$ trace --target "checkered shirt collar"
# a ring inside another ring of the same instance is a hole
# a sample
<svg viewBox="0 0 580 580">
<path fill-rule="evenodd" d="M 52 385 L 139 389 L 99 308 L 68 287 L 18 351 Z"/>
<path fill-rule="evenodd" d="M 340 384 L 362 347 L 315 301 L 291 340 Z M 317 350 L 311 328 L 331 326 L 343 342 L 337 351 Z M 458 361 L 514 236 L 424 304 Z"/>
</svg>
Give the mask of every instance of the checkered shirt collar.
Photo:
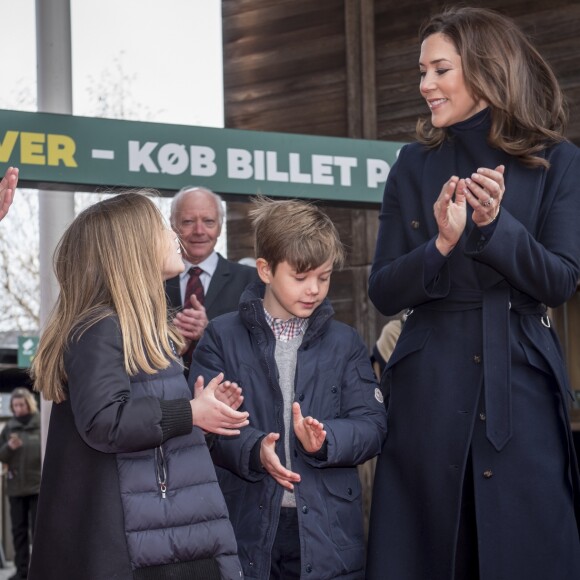
<svg viewBox="0 0 580 580">
<path fill-rule="evenodd" d="M 264 308 L 265 318 L 277 341 L 287 342 L 299 336 L 305 332 L 308 325 L 308 318 L 293 317 L 287 320 L 275 318 Z"/>
</svg>

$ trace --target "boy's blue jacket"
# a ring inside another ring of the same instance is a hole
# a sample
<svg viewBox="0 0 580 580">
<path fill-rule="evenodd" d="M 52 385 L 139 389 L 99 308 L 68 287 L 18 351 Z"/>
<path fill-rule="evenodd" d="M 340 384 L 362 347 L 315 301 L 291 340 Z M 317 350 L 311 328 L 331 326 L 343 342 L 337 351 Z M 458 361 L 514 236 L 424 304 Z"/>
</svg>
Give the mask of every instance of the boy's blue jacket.
<svg viewBox="0 0 580 580">
<path fill-rule="evenodd" d="M 301 475 L 301 482 L 295 485 L 300 531 L 302 578 L 321 580 L 340 578 L 363 580 L 365 553 L 360 480 L 355 466 L 379 453 L 386 436 L 386 413 L 370 362 L 366 346 L 353 328 L 332 319 L 333 309 L 326 299 L 313 313 L 298 353 L 295 383 L 295 401 L 299 402 L 304 416 L 311 416 L 323 422 L 327 435 L 327 456 L 321 460 L 305 452 L 292 432 L 290 437 L 291 469 Z M 261 300 L 263 285 L 255 284 L 248 287 L 241 298 L 238 312 L 223 315 L 211 321 L 195 351 L 190 374 L 190 386 L 200 374 L 208 381 L 222 371 L 227 380 L 236 381 L 243 389 L 244 409 L 249 412 L 250 424 L 236 437 L 217 437 L 213 446 L 212 454 L 237 538 L 240 558 L 246 578 L 269 579 L 270 554 L 278 523 L 283 489 L 265 470 L 252 470 L 252 449 L 269 432 L 281 433 L 276 452 L 287 467 L 283 442 L 284 437 L 283 404 L 274 355 L 275 338 L 265 319 Z"/>
</svg>

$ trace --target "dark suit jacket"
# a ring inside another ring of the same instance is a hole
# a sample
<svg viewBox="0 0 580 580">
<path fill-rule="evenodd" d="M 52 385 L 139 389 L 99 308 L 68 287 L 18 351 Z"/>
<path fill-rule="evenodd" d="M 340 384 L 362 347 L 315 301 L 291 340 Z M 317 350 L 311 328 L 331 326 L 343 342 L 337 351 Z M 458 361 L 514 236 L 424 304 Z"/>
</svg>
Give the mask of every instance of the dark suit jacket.
<svg viewBox="0 0 580 580">
<path fill-rule="evenodd" d="M 241 294 L 248 284 L 259 279 L 255 268 L 227 260 L 218 253 L 218 265 L 212 277 L 204 302 L 208 319 L 210 320 L 222 314 L 237 310 Z M 166 281 L 165 286 L 169 306 L 180 310 L 184 307 L 181 299 L 179 275 Z"/>
</svg>

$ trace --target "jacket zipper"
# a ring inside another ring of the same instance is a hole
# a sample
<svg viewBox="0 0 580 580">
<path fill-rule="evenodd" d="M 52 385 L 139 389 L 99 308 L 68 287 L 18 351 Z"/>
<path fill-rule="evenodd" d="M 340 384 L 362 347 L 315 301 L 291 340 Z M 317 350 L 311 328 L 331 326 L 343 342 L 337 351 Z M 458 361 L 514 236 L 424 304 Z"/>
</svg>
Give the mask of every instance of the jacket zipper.
<svg viewBox="0 0 580 580">
<path fill-rule="evenodd" d="M 275 492 L 269 502 L 269 512 L 278 515 L 275 522 L 271 521 L 266 531 L 266 535 L 269 543 L 269 550 L 271 550 L 273 543 L 273 532 L 277 529 L 278 525 L 281 501 L 283 490 L 278 490 L 278 486 L 276 483 Z M 270 345 L 268 340 L 265 336 L 265 342 L 263 350 L 263 357 L 267 371 L 268 380 L 273 388 L 281 392 L 278 379 L 274 374 L 270 362 L 270 357 L 275 358 L 275 340 L 273 345 Z M 260 327 L 258 314 L 255 305 L 251 303 L 254 319 L 254 324 Z M 276 423 L 283 444 L 284 429 L 276 415 Z M 271 557 L 267 566 L 270 567 Z M 273 509 L 275 504 L 277 504 L 277 509 Z"/>
<path fill-rule="evenodd" d="M 167 472 L 166 463 L 162 447 L 160 446 L 155 448 L 155 456 L 156 470 L 157 482 L 159 486 L 160 492 L 162 499 L 166 499 L 167 487 Z"/>
</svg>

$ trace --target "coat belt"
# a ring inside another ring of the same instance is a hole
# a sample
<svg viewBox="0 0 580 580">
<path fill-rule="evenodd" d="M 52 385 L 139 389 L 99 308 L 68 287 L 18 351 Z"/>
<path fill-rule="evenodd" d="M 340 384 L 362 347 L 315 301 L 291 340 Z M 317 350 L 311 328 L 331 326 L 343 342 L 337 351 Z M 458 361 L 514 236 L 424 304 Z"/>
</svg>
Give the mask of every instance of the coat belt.
<svg viewBox="0 0 580 580">
<path fill-rule="evenodd" d="M 485 291 L 483 295 L 483 339 L 484 355 L 483 359 L 484 373 L 485 404 L 487 417 L 486 434 L 488 439 L 497 451 L 501 451 L 505 446 L 512 436 L 511 390 L 511 361 L 509 308 L 510 310 L 510 293 L 509 288 L 497 287 Z"/>
<path fill-rule="evenodd" d="M 483 321 L 483 365 L 486 418 L 486 436 L 497 451 L 501 451 L 512 437 L 511 386 L 510 309 L 523 314 L 545 314 L 547 308 L 542 304 L 531 300 L 523 295 L 512 296 L 509 286 L 505 283 L 482 291 L 466 290 L 454 290 L 447 298 L 422 305 L 417 309 L 448 311 L 467 310 L 481 308 Z"/>
</svg>

